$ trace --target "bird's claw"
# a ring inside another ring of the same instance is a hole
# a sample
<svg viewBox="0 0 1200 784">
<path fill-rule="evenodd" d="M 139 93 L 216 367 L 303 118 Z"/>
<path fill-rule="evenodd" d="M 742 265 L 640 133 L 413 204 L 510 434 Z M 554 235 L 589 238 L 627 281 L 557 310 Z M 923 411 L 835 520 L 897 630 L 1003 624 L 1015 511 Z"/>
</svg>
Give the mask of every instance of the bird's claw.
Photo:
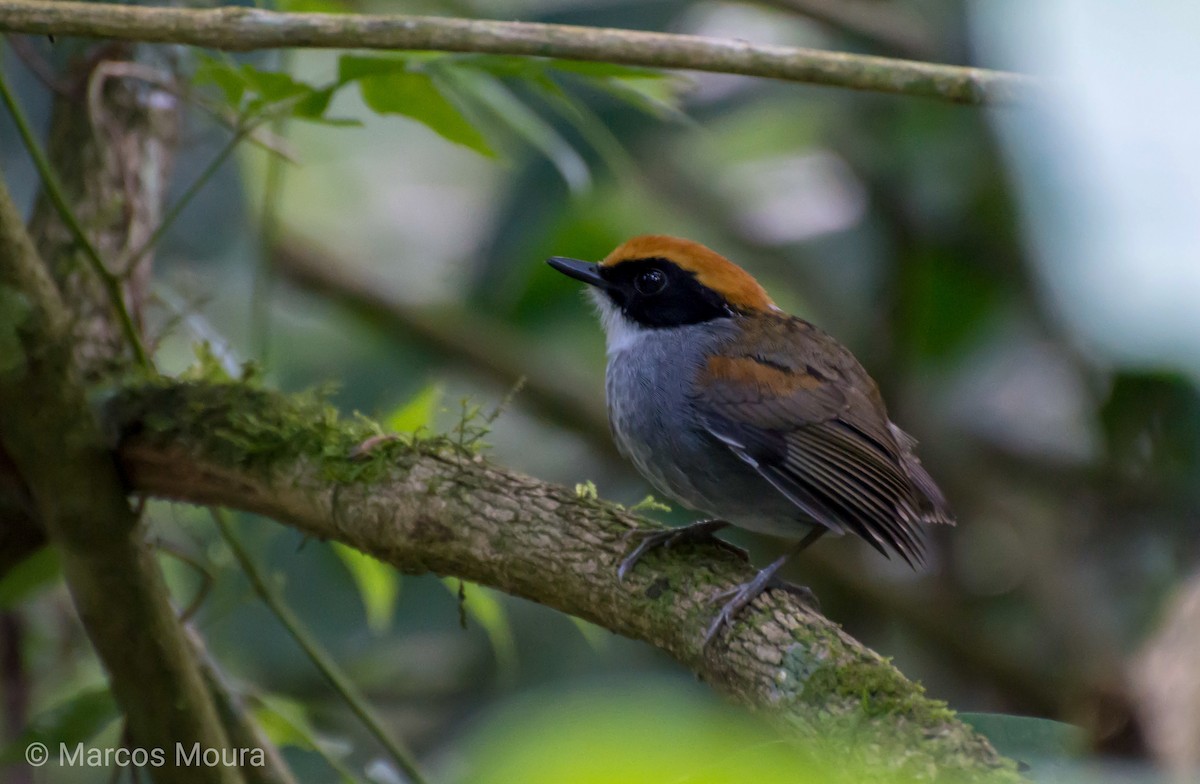
<svg viewBox="0 0 1200 784">
<path fill-rule="evenodd" d="M 634 550 L 621 561 L 617 574 L 619 581 L 623 581 L 625 577 L 645 554 L 656 548 L 669 548 L 681 543 L 707 543 L 731 553 L 745 561 L 749 560 L 748 554 L 743 549 L 716 537 L 715 532 L 729 526 L 728 522 L 721 520 L 708 520 L 669 530 L 651 530 L 633 529 L 626 534 L 625 540 L 640 540 Z"/>
<path fill-rule="evenodd" d="M 755 579 L 715 593 L 710 597 L 709 602 L 725 602 L 707 629 L 703 641 L 703 648 L 707 648 L 723 628 L 731 626 L 736 616 L 746 607 L 769 588 L 776 588 L 794 595 L 807 606 L 819 611 L 819 602 L 816 596 L 808 587 L 796 585 L 779 579 L 772 574 L 766 575 L 760 573 Z"/>
<path fill-rule="evenodd" d="M 781 580 L 775 580 L 767 587 L 776 588 L 787 592 L 797 597 L 800 602 L 813 610 L 820 611 L 820 603 L 814 592 L 806 586 L 798 585 Z"/>
</svg>

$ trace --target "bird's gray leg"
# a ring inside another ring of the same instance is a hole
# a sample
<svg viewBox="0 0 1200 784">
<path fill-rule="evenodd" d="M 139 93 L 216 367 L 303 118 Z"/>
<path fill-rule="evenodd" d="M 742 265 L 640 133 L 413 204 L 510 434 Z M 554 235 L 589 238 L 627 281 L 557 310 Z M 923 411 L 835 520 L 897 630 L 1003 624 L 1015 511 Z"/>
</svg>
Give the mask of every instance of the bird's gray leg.
<svg viewBox="0 0 1200 784">
<path fill-rule="evenodd" d="M 641 539 L 634 550 L 623 559 L 618 569 L 618 579 L 623 580 L 628 573 L 645 554 L 660 547 L 668 548 L 680 543 L 709 543 L 736 555 L 744 560 L 749 560 L 746 552 L 740 548 L 714 536 L 715 532 L 728 527 L 730 523 L 723 520 L 714 519 L 696 522 L 688 525 L 664 531 L 658 530 L 649 531 L 637 529 L 630 531 L 626 538 Z"/>
<path fill-rule="evenodd" d="M 729 626 L 738 613 L 769 588 L 781 588 L 796 595 L 806 604 L 814 608 L 818 607 L 815 595 L 806 586 L 797 586 L 778 579 L 775 574 L 791 557 L 805 549 L 829 530 L 822 526 L 816 526 L 792 548 L 762 570 L 751 580 L 714 595 L 713 601 L 727 600 L 706 631 L 703 646 L 707 647 L 723 627 Z"/>
</svg>

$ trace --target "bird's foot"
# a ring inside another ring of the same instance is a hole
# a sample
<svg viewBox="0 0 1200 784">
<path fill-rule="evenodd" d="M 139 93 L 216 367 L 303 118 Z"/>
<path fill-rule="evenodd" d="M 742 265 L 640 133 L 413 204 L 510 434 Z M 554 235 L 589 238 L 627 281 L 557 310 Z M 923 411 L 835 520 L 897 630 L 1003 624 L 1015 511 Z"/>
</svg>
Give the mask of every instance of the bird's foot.
<svg viewBox="0 0 1200 784">
<path fill-rule="evenodd" d="M 725 602 L 706 631 L 702 647 L 707 647 L 723 628 L 729 627 L 740 612 L 769 588 L 775 588 L 791 593 L 799 598 L 801 602 L 815 610 L 819 610 L 819 603 L 814 593 L 807 586 L 800 586 L 781 580 L 775 576 L 784 559 L 780 559 L 762 570 L 751 580 L 715 594 L 711 598 L 712 602 Z"/>
<path fill-rule="evenodd" d="M 708 543 L 732 553 L 742 559 L 748 561 L 748 556 L 745 550 L 714 536 L 715 532 L 727 527 L 731 524 L 723 520 L 705 520 L 674 529 L 662 531 L 655 530 L 651 531 L 636 529 L 630 531 L 625 538 L 640 540 L 632 552 L 623 559 L 618 569 L 618 581 L 623 580 L 641 558 L 653 549 L 661 548 L 669 548 L 681 543 Z"/>
<path fill-rule="evenodd" d="M 792 594 L 798 598 L 801 603 L 814 610 L 820 611 L 820 603 L 814 592 L 806 586 L 798 585 L 776 578 L 768 583 L 768 588 L 772 588 L 779 589 Z"/>
</svg>

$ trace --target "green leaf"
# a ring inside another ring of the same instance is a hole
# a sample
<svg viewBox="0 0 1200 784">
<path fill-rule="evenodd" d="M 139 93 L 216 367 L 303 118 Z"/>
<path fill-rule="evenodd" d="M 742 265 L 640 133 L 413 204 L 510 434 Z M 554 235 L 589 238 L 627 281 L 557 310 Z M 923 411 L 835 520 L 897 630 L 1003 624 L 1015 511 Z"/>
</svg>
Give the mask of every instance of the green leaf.
<svg viewBox="0 0 1200 784">
<path fill-rule="evenodd" d="M 614 177 L 619 180 L 637 176 L 638 166 L 616 136 L 603 121 L 583 102 L 568 94 L 549 76 L 539 79 L 531 79 L 528 83 L 538 90 L 543 100 L 561 117 L 573 126 L 579 134 L 594 150 Z"/>
<path fill-rule="evenodd" d="M 397 72 L 407 72 L 413 59 L 407 55 L 385 56 L 364 56 L 347 54 L 340 57 L 338 61 L 338 83 L 343 84 L 368 77 L 391 74 Z"/>
<path fill-rule="evenodd" d="M 674 78 L 671 75 L 656 69 L 603 62 L 564 60 L 566 59 L 552 59 L 545 61 L 547 66 L 555 70 L 597 79 L 603 78 L 642 79 L 668 81 Z"/>
<path fill-rule="evenodd" d="M 440 385 L 432 384 L 384 418 L 384 426 L 390 431 L 400 433 L 413 433 L 431 428 L 434 416 L 441 401 L 443 390 Z"/>
<path fill-rule="evenodd" d="M 342 744 L 323 739 L 310 720 L 303 704 L 277 694 L 266 694 L 253 696 L 254 707 L 252 711 L 254 721 L 260 726 L 270 741 L 277 746 L 289 746 L 317 753 L 337 773 L 343 784 L 357 784 L 357 779 L 339 758 L 346 752 L 335 747 Z"/>
<path fill-rule="evenodd" d="M 113 697 L 105 685 L 98 685 L 85 688 L 34 718 L 25 732 L 0 752 L 0 763 L 9 763 L 24 759 L 25 747 L 34 742 L 42 743 L 54 749 L 61 743 L 70 746 L 86 742 L 100 733 L 120 715 Z"/>
<path fill-rule="evenodd" d="M 25 323 L 34 312 L 32 304 L 22 292 L 13 287 L 3 286 L 0 289 L 0 373 L 6 374 L 16 371 L 23 371 L 26 363 L 25 350 L 21 335 Z"/>
<path fill-rule="evenodd" d="M 310 722 L 305 707 L 299 702 L 274 694 L 258 695 L 254 698 L 255 706 L 252 712 L 254 720 L 261 728 L 271 742 L 277 746 L 291 746 L 307 750 L 317 750 L 317 732 Z"/>
<path fill-rule="evenodd" d="M 428 74 L 408 69 L 411 64 L 420 61 L 415 58 L 372 58 L 346 55 L 339 59 L 339 83 L 357 81 L 366 106 L 380 114 L 399 114 L 421 122 L 447 140 L 467 147 L 489 157 L 495 157 L 495 153 L 482 135 L 461 112 L 441 92 Z"/>
<path fill-rule="evenodd" d="M 358 588 L 364 607 L 369 628 L 377 634 L 383 633 L 390 627 L 400 590 L 400 580 L 398 572 L 392 567 L 351 547 L 337 542 L 332 542 L 333 549 L 350 573 Z"/>
<path fill-rule="evenodd" d="M 603 687 L 543 688 L 491 713 L 461 740 L 460 780 L 478 784 L 614 784 L 847 784 L 868 781 L 908 782 L 904 777 L 887 778 L 863 769 L 862 752 L 829 742 L 818 750 L 785 740 L 763 722 L 685 684 L 642 678 L 610 677 Z"/>
<path fill-rule="evenodd" d="M 505 607 L 497 594 L 481 586 L 454 578 L 443 578 L 442 582 L 456 597 L 462 592 L 463 608 L 468 616 L 476 621 L 487 634 L 497 661 L 498 679 L 505 684 L 511 684 L 515 678 L 518 663 L 514 638 Z"/>
<path fill-rule="evenodd" d="M 240 74 L 250 89 L 267 102 L 273 103 L 294 97 L 310 94 L 318 90 L 314 86 L 299 82 L 286 73 L 260 70 L 244 63 L 240 68 Z"/>
<path fill-rule="evenodd" d="M 1099 420 L 1102 426 L 1109 458 L 1115 465 L 1155 487 L 1172 489 L 1194 494 L 1197 489 L 1195 479 L 1200 462 L 1200 387 L 1183 373 L 1151 370 L 1123 370 L 1114 375 L 1107 400 L 1101 406 Z"/>
<path fill-rule="evenodd" d="M 920 356 L 938 359 L 950 358 L 976 345 L 971 340 L 997 315 L 1006 295 L 1006 285 L 982 264 L 968 263 L 947 249 L 930 249 L 906 260 L 904 268 L 911 294 L 902 323 L 906 338 Z"/>
<path fill-rule="evenodd" d="M 1001 754 L 1023 761 L 1080 757 L 1086 747 L 1086 733 L 1080 728 L 1073 725 L 1048 719 L 993 713 L 967 713 L 958 713 L 959 718 L 966 722 L 988 738 Z"/>
<path fill-rule="evenodd" d="M 41 590 L 56 582 L 62 572 L 56 550 L 50 547 L 43 547 L 23 560 L 11 569 L 0 583 L 0 609 L 9 609 L 24 601 Z"/>
<path fill-rule="evenodd" d="M 568 616 L 569 620 L 573 623 L 591 649 L 597 653 L 601 653 L 607 650 L 612 637 L 611 633 L 601 627 L 575 616 Z"/>
<path fill-rule="evenodd" d="M 642 77 L 599 79 L 592 82 L 595 86 L 627 104 L 657 118 L 664 119 L 689 120 L 679 104 L 680 83 L 677 79 L 663 76 L 656 80 Z"/>
<path fill-rule="evenodd" d="M 247 85 L 241 75 L 235 67 L 221 60 L 208 56 L 202 55 L 194 77 L 194 83 L 199 84 L 213 84 L 221 90 L 227 103 L 236 109 L 241 107 L 242 99 L 245 94 Z"/>
<path fill-rule="evenodd" d="M 195 77 L 196 83 L 213 83 L 221 90 L 227 103 L 240 114 L 249 117 L 271 112 L 282 113 L 304 120 L 332 124 L 358 124 L 355 120 L 325 118 L 325 114 L 334 94 L 341 84 L 336 84 L 320 87 L 298 80 L 284 72 L 262 70 L 247 64 L 238 65 L 211 57 L 202 58 Z"/>
<path fill-rule="evenodd" d="M 343 14 L 352 12 L 344 0 L 276 0 L 276 7 L 278 11 L 293 13 L 320 13 Z"/>
<path fill-rule="evenodd" d="M 517 136 L 546 156 L 558 171 L 572 192 L 578 192 L 590 187 L 591 177 L 586 162 L 566 140 L 549 124 L 528 107 L 496 77 L 483 71 L 439 65 L 435 73 L 448 82 L 458 91 L 484 107 L 497 120 Z"/>
<path fill-rule="evenodd" d="M 356 123 L 357 121 L 345 119 L 329 119 L 324 117 L 336 88 L 331 86 L 323 89 L 310 91 L 303 99 L 296 103 L 292 110 L 293 115 L 299 118 L 304 119 L 344 124 Z"/>
</svg>

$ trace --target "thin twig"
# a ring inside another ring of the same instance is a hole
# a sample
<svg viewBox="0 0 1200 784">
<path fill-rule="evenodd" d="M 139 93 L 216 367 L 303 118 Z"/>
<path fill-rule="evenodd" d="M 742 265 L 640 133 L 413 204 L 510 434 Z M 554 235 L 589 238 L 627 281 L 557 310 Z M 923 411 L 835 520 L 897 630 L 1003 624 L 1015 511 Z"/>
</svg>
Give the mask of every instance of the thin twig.
<svg viewBox="0 0 1200 784">
<path fill-rule="evenodd" d="M 288 98 L 269 104 L 251 115 L 240 117 L 235 127 L 233 136 L 189 186 L 175 204 L 171 206 L 151 235 L 127 260 L 124 267 L 127 271 L 132 271 L 138 262 L 148 251 L 152 249 L 195 196 L 219 169 L 242 141 L 251 136 L 254 131 L 272 118 L 283 117 L 302 98 L 297 96 Z"/>
<path fill-rule="evenodd" d="M 234 748 L 259 750 L 262 754 L 261 763 L 245 765 L 241 768 L 247 784 L 298 784 L 297 779 L 283 758 L 276 744 L 272 743 L 247 709 L 242 697 L 230 684 L 219 666 L 197 634 L 191 634 L 190 638 L 195 656 L 204 682 L 213 698 L 219 717 Z"/>
<path fill-rule="evenodd" d="M 409 751 L 389 735 L 365 698 L 308 630 L 262 573 L 234 533 L 224 512 L 214 507 L 209 511 L 223 539 L 229 547 L 255 592 L 361 722 L 386 750 L 393 760 L 415 784 L 426 784 Z"/>
<path fill-rule="evenodd" d="M 107 60 L 98 64 L 94 70 L 99 76 L 94 78 L 130 78 L 152 85 L 200 109 L 235 133 L 243 124 L 242 118 L 235 112 L 204 97 L 201 93 L 163 75 L 160 71 L 138 62 L 115 60 Z M 279 138 L 260 128 L 256 128 L 247 135 L 247 140 L 292 163 L 299 161 L 296 151 Z"/>
<path fill-rule="evenodd" d="M 181 196 L 168 210 L 150 236 L 123 264 L 125 270 L 132 271 L 140 260 L 154 247 L 195 196 L 219 169 L 242 141 L 248 136 L 255 126 L 251 124 L 245 124 L 240 127 L 205 168 L 192 182 Z"/>
<path fill-rule="evenodd" d="M 252 8 L 227 6 L 210 10 L 72 2 L 45 3 L 32 0 L 0 0 L 0 31 L 107 38 L 194 45 L 230 51 L 293 47 L 452 51 L 563 58 L 659 68 L 683 69 L 739 74 L 872 91 L 926 97 L 967 104 L 1009 104 L 1028 100 L 1038 89 L 1035 79 L 1014 73 L 801 48 L 757 44 L 736 40 L 638 31 L 536 23 L 394 15 L 283 13 Z"/>
<path fill-rule="evenodd" d="M 269 364 L 271 323 L 270 296 L 275 274 L 271 251 L 277 240 L 279 232 L 279 203 L 285 171 L 281 161 L 276 156 L 267 160 L 263 187 L 259 235 L 260 243 L 260 255 L 254 271 L 251 296 L 250 333 L 257 346 L 255 356 L 264 368 Z M 283 138 L 289 121 L 286 115 L 282 115 L 273 120 L 273 132 L 276 137 Z M 279 70 L 287 75 L 291 68 L 290 50 L 284 50 L 279 62 Z"/>
<path fill-rule="evenodd" d="M 2 72 L 0 72 L 0 95 L 8 110 L 27 150 L 42 180 L 46 193 L 59 216 L 81 248 L 106 291 L 121 328 L 139 366 L 146 370 L 153 370 L 153 365 L 125 303 L 120 279 L 108 269 L 95 246 L 91 243 L 74 213 L 67 202 L 60 182 L 44 152 L 41 148 L 26 116 L 13 95 Z"/>
<path fill-rule="evenodd" d="M 164 540 L 158 540 L 156 546 L 159 551 L 174 558 L 180 562 L 192 568 L 199 577 L 200 584 L 192 598 L 178 615 L 179 621 L 185 624 L 194 616 L 208 596 L 214 583 L 214 577 L 203 562 L 173 544 Z M 143 495 L 141 503 L 147 499 Z"/>
<path fill-rule="evenodd" d="M 31 45 L 31 40 L 25 36 L 11 35 L 5 38 L 14 53 L 27 69 L 42 85 L 55 94 L 62 96 L 69 96 L 71 92 L 69 85 L 58 77 L 46 61 Z"/>
</svg>

